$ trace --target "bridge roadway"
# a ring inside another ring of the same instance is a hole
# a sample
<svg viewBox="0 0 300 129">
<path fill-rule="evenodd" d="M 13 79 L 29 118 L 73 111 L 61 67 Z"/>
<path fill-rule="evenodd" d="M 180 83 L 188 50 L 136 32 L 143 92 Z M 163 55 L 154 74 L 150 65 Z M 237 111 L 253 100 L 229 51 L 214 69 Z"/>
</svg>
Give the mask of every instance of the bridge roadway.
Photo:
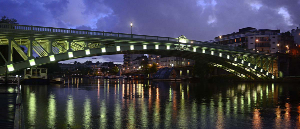
<svg viewBox="0 0 300 129">
<path fill-rule="evenodd" d="M 278 72 L 276 65 L 277 57 L 269 54 L 257 53 L 254 51 L 226 46 L 205 42 L 187 39 L 184 35 L 177 38 L 142 35 L 96 31 L 71 29 L 47 27 L 23 25 L 5 24 L 0 24 L 0 45 L 8 45 L 8 56 L 6 65 L 0 67 L 0 75 L 5 73 L 6 69 L 10 72 L 57 61 L 90 56 L 112 54 L 132 53 L 157 54 L 166 54 L 170 56 L 175 55 L 198 60 L 205 61 L 211 65 L 221 68 L 238 76 L 245 79 L 255 80 L 260 79 L 273 79 L 277 78 Z M 13 61 L 13 48 L 20 54 L 24 61 L 19 62 Z M 38 56 L 39 57 L 33 57 L 33 50 Z M 24 51 L 21 47 L 26 48 Z"/>
</svg>

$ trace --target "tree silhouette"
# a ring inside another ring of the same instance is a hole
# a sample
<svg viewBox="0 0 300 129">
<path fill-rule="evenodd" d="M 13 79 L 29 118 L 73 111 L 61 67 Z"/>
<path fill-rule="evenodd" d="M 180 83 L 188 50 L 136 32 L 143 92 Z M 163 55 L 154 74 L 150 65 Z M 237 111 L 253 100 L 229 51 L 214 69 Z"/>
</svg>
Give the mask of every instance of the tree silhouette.
<svg viewBox="0 0 300 129">
<path fill-rule="evenodd" d="M 0 19 L 0 23 L 14 24 L 18 24 L 16 19 L 12 18 L 12 19 L 7 18 L 9 17 L 3 16 L 2 16 L 1 21 Z"/>
</svg>

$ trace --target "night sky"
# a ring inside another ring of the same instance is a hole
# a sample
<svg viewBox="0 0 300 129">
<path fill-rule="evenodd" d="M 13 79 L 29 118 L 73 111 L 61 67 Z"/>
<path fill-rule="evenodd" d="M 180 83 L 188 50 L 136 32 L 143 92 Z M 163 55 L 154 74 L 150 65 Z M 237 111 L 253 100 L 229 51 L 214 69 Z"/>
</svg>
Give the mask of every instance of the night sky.
<svg viewBox="0 0 300 129">
<path fill-rule="evenodd" d="M 19 24 L 67 28 L 72 28 L 126 33 L 130 33 L 130 22 L 133 22 L 133 33 L 138 34 L 159 36 L 178 37 L 183 34 L 189 39 L 204 41 L 210 40 L 219 35 L 226 34 L 238 31 L 238 29 L 246 27 L 255 27 L 261 29 L 279 29 L 283 32 L 293 29 L 299 26 L 300 22 L 300 0 L 0 0 L 0 16 L 6 15 L 7 17 L 17 19 Z M 78 61 L 91 60 L 95 58 L 93 61 L 113 61 L 122 62 L 123 58 L 122 55 L 112 56 L 92 57 L 85 59 L 81 59 Z M 72 61 L 63 61 L 67 63 Z"/>
</svg>

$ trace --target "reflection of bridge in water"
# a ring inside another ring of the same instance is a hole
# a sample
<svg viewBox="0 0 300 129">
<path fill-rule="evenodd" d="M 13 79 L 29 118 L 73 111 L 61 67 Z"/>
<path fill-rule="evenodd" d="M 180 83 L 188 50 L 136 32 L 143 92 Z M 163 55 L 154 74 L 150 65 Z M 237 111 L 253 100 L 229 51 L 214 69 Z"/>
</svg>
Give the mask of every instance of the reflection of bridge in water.
<svg viewBox="0 0 300 129">
<path fill-rule="evenodd" d="M 67 125 L 80 128 L 85 127 L 102 127 L 106 128 L 111 127 L 119 128 L 123 127 L 134 128 L 196 128 L 200 127 L 207 128 L 220 128 L 241 127 L 238 125 L 246 125 L 255 128 L 264 127 L 262 126 L 283 128 L 294 127 L 300 127 L 299 121 L 292 121 L 292 119 L 300 119 L 299 115 L 291 115 L 292 109 L 300 112 L 298 104 L 286 102 L 286 98 L 278 98 L 285 93 L 282 87 L 274 84 L 243 84 L 228 86 L 209 85 L 205 86 L 190 84 L 160 82 L 162 83 L 144 82 L 147 84 L 142 84 L 139 82 L 123 82 L 103 80 L 96 80 L 94 85 L 84 86 L 68 85 L 56 87 L 39 86 L 41 87 L 27 86 L 24 87 L 24 96 L 26 103 L 24 109 L 28 119 L 28 124 L 37 127 L 42 121 L 36 119 L 44 119 L 36 116 L 46 115 L 45 119 L 48 123 L 48 127 L 64 128 Z M 47 108 L 37 107 L 45 104 Z M 43 99 L 49 99 L 44 102 Z M 148 89 L 145 85 L 149 85 Z"/>
<path fill-rule="evenodd" d="M 89 56 L 112 54 L 132 53 L 151 54 L 158 54 L 162 55 L 182 57 L 206 62 L 213 66 L 221 68 L 242 78 L 253 80 L 266 79 L 274 79 L 278 76 L 277 63 L 277 58 L 271 55 L 257 53 L 243 49 L 233 48 L 226 46 L 186 39 L 185 35 L 178 38 L 165 37 L 141 35 L 95 31 L 82 30 L 58 28 L 34 26 L 4 24 L 0 24 L 0 45 L 8 45 L 8 52 L 3 54 L 8 56 L 6 66 L 10 72 L 34 66 L 50 63 L 54 61 L 58 61 Z M 14 48 L 25 61 L 17 62 L 13 60 L 13 54 Z M 6 67 L 4 66 L 0 68 L 0 74 L 4 74 Z M 34 59 L 33 55 L 34 51 L 39 57 Z M 25 47 L 28 52 L 26 53 L 21 47 Z"/>
</svg>

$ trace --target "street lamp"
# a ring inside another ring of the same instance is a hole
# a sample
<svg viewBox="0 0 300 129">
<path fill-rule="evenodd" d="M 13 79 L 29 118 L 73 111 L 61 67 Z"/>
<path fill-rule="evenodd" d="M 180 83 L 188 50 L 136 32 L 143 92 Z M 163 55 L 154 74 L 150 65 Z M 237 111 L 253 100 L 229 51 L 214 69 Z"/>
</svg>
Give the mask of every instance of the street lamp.
<svg viewBox="0 0 300 129">
<path fill-rule="evenodd" d="M 133 23 L 132 22 L 130 23 L 131 29 L 131 39 L 133 37 L 132 34 L 132 29 Z"/>
</svg>

